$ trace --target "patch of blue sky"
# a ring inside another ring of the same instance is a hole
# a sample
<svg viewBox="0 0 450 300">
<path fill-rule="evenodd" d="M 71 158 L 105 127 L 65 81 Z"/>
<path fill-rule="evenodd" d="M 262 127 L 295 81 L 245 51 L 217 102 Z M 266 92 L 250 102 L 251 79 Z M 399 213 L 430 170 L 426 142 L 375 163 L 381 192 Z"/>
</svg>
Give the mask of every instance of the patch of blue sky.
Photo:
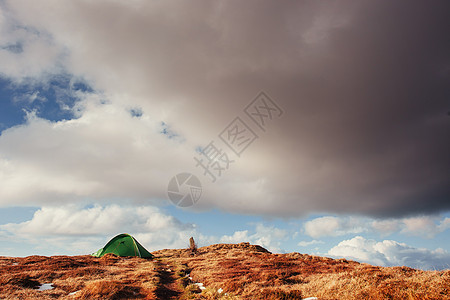
<svg viewBox="0 0 450 300">
<path fill-rule="evenodd" d="M 191 211 L 178 208 L 172 205 L 169 205 L 164 208 L 166 212 L 184 223 L 193 223 L 197 225 L 197 229 L 204 235 L 216 236 L 231 235 L 236 231 L 240 231 L 253 228 L 252 223 L 262 222 L 262 218 L 258 216 L 247 216 L 222 212 L 216 209 L 200 212 Z"/>
<path fill-rule="evenodd" d="M 200 154 L 203 152 L 204 148 L 205 147 L 199 146 L 198 145 L 195 149 L 195 153 L 196 152 Z"/>
<path fill-rule="evenodd" d="M 25 113 L 21 107 L 16 104 L 13 100 L 14 99 L 15 91 L 10 88 L 10 82 L 0 77 L 0 132 L 5 129 L 6 129 L 15 125 L 22 124 L 25 120 Z"/>
<path fill-rule="evenodd" d="M 2 239 L 0 236 L 0 256 L 22 257 L 24 257 L 32 254 L 33 253 L 31 249 L 32 249 L 33 245 L 32 245 L 23 241 L 24 240 L 14 241 L 18 239 L 14 237 Z"/>
<path fill-rule="evenodd" d="M 25 83 L 19 84 L 13 82 L 8 79 L 0 77 L 0 132 L 13 126 L 23 124 L 26 120 L 26 116 L 27 112 L 35 112 L 38 117 L 53 121 L 67 120 L 75 118 L 74 114 L 72 110 L 76 102 L 80 100 L 79 93 L 90 93 L 94 91 L 88 84 L 80 80 L 76 80 L 72 76 L 65 74 L 55 76 L 48 81 L 42 83 L 38 83 L 31 80 Z"/>
<path fill-rule="evenodd" d="M 161 123 L 161 128 L 160 133 L 164 135 L 169 139 L 173 139 L 180 138 L 180 135 L 171 129 L 169 125 L 163 121 Z"/>
<path fill-rule="evenodd" d="M 129 111 L 132 117 L 134 117 L 138 118 L 142 116 L 143 115 L 143 111 L 142 109 L 138 107 L 134 107 L 134 108 L 129 109 Z"/>
<path fill-rule="evenodd" d="M 410 233 L 396 233 L 387 237 L 383 239 L 392 240 L 399 242 L 404 243 L 410 246 L 418 248 L 425 248 L 433 250 L 440 248 L 450 252 L 450 240 L 448 231 L 442 232 L 428 238 L 423 236 L 413 235 Z"/>
<path fill-rule="evenodd" d="M 10 223 L 20 223 L 25 222 L 31 220 L 34 214 L 39 208 L 40 207 L 2 207 L 4 208 L 0 208 L 0 225 L 2 225 Z"/>
<path fill-rule="evenodd" d="M 23 52 L 23 47 L 22 43 L 18 42 L 17 42 L 13 44 L 9 44 L 0 46 L 0 49 L 8 51 L 14 53 L 18 54 Z"/>
</svg>

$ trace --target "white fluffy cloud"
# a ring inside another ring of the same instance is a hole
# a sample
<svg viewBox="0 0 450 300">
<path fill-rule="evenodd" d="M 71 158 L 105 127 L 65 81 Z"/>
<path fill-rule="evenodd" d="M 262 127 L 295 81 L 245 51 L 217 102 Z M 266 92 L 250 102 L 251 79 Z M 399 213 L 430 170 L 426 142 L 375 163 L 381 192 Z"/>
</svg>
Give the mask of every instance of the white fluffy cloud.
<svg viewBox="0 0 450 300">
<path fill-rule="evenodd" d="M 308 221 L 304 225 L 304 233 L 314 238 L 317 238 L 325 236 L 336 236 L 343 235 L 351 233 L 359 233 L 367 231 L 361 219 L 349 217 L 342 218 L 344 217 L 324 216 L 326 217 L 321 217 Z"/>
<path fill-rule="evenodd" d="M 385 236 L 395 233 L 399 233 L 409 235 L 413 235 L 428 238 L 432 238 L 436 235 L 450 229 L 450 218 L 446 217 L 432 216 L 424 216 L 390 219 L 374 219 L 366 217 L 347 217 L 325 216 L 306 221 L 303 226 L 303 230 L 306 235 L 316 238 L 330 236 L 337 236 L 367 232 L 375 232 Z"/>
<path fill-rule="evenodd" d="M 61 44 L 55 43 L 51 35 L 47 31 L 40 32 L 37 28 L 31 27 L 16 20 L 9 11 L 2 9 L 5 6 L 0 7 L 0 63 L 2 67 L 0 70 L 0 75 L 6 76 L 17 82 L 21 82 L 27 79 L 33 78 L 46 77 L 50 74 L 62 71 L 62 62 L 64 55 L 64 48 Z"/>
<path fill-rule="evenodd" d="M 206 237 L 198 233 L 194 224 L 182 223 L 173 217 L 164 213 L 160 209 L 150 206 L 121 206 L 115 205 L 103 206 L 96 206 L 89 208 L 82 208 L 72 205 L 61 207 L 44 207 L 36 211 L 32 219 L 22 223 L 13 223 L 0 225 L 0 230 L 5 238 L 9 236 L 16 240 L 33 244 L 38 248 L 43 245 L 59 246 L 65 254 L 80 254 L 92 252 L 101 247 L 107 240 L 120 233 L 129 233 L 136 237 L 148 250 L 154 250 L 166 248 L 185 248 L 190 236 L 195 236 L 200 244 L 208 242 Z M 41 251 L 51 252 L 51 248 L 42 248 Z"/>
<path fill-rule="evenodd" d="M 319 244 L 323 244 L 325 242 L 318 240 L 312 240 L 310 241 L 301 241 L 297 244 L 299 245 L 297 246 L 306 247 L 313 245 Z"/>
<path fill-rule="evenodd" d="M 249 234 L 249 230 L 237 231 L 232 235 L 228 235 L 222 236 L 219 240 L 219 242 L 224 243 L 233 243 L 248 242 L 259 245 L 267 249 L 272 252 L 283 252 L 282 248 L 282 242 L 286 240 L 287 234 L 286 230 L 277 228 L 273 226 L 266 226 L 261 223 L 257 223 L 255 227 L 254 233 Z"/>
<path fill-rule="evenodd" d="M 414 217 L 401 220 L 403 226 L 402 231 L 403 232 L 414 235 L 425 236 L 431 238 L 437 234 L 446 230 L 450 228 L 450 218 L 446 218 L 438 221 L 438 224 L 436 218 L 428 217 L 421 217 Z"/>
<path fill-rule="evenodd" d="M 450 228 L 450 218 L 442 218 L 434 216 L 420 216 L 416 217 L 412 217 L 395 219 L 379 220 L 375 220 L 370 224 L 374 229 L 382 234 L 387 235 L 391 233 L 399 231 L 404 234 L 411 235 L 419 236 L 428 238 L 432 238 L 438 234 L 447 230 Z"/>
<path fill-rule="evenodd" d="M 162 132 L 161 122 L 148 115 L 137 118 L 132 116 L 126 107 L 104 103 L 95 95 L 88 95 L 85 100 L 84 112 L 80 118 L 67 121 L 63 120 L 55 123 L 40 118 L 31 113 L 26 124 L 5 130 L 0 137 L 0 180 L 2 184 L 0 191 L 1 204 L 44 205 L 62 201 L 79 202 L 86 197 L 97 199 L 113 198 L 117 199 L 124 198 L 143 202 L 158 199 L 164 199 L 168 181 L 175 174 L 193 164 L 185 158 L 184 151 L 193 151 L 193 145 L 174 139 L 169 139 Z"/>
<path fill-rule="evenodd" d="M 107 102 L 98 94 L 79 94 L 81 99 L 74 109 L 80 115 L 76 119 L 53 122 L 40 118 L 34 113 L 30 113 L 26 123 L 3 131 L 0 137 L 0 205 L 29 205 L 33 206 L 52 205 L 59 203 L 82 203 L 88 198 L 103 203 L 122 203 L 129 200 L 139 203 L 160 203 L 167 200 L 167 185 L 172 176 L 185 171 L 194 173 L 201 179 L 203 186 L 202 198 L 193 209 L 200 209 L 216 206 L 224 209 L 250 212 L 265 211 L 272 206 L 275 196 L 269 192 L 267 180 L 254 178 L 259 169 L 252 167 L 253 161 L 243 162 L 232 171 L 234 176 L 227 177 L 213 185 L 194 164 L 195 148 L 203 144 L 200 139 L 187 139 L 182 135 L 170 138 L 164 132 L 163 119 L 151 113 L 136 117 L 131 114 L 129 105 Z"/>
<path fill-rule="evenodd" d="M 69 205 L 61 207 L 49 206 L 43 207 L 36 211 L 31 220 L 20 223 L 12 223 L 0 225 L 0 242 L 10 240 L 29 245 L 41 252 L 52 254 L 60 253 L 67 254 L 80 254 L 91 253 L 100 247 L 116 234 L 123 233 L 128 233 L 133 235 L 147 248 L 152 251 L 167 248 L 184 248 L 188 246 L 189 237 L 193 236 L 200 246 L 209 245 L 215 243 L 233 243 L 248 242 L 262 246 L 273 252 L 282 252 L 282 243 L 286 240 L 287 234 L 286 230 L 280 229 L 273 226 L 267 226 L 261 223 L 253 224 L 252 229 L 237 231 L 231 235 L 217 236 L 207 236 L 198 231 L 195 224 L 183 223 L 172 216 L 166 214 L 156 207 L 152 206 L 109 205 L 105 206 L 96 205 L 92 207 L 83 208 L 75 205 Z M 11 255 L 11 253 L 0 253 L 0 255 Z"/>
<path fill-rule="evenodd" d="M 360 236 L 357 236 L 351 239 L 342 241 L 336 246 L 330 249 L 327 254 L 333 257 L 343 257 L 360 261 L 376 265 L 387 266 L 409 266 L 424 269 L 443 269 L 449 267 L 450 257 L 450 253 L 442 249 L 431 250 L 423 248 L 415 248 L 404 243 L 400 243 L 392 240 L 384 240 L 380 242 L 370 239 L 366 239 Z"/>
</svg>

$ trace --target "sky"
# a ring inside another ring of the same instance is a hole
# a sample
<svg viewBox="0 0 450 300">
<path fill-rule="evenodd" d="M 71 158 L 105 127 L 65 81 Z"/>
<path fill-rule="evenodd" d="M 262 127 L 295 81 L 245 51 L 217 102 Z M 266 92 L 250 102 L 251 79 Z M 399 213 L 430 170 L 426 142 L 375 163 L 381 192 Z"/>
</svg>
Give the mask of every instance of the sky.
<svg viewBox="0 0 450 300">
<path fill-rule="evenodd" d="M 187 247 L 190 235 L 202 246 L 218 243 L 252 242 L 277 253 L 297 252 L 338 258 L 343 257 L 382 266 L 407 266 L 429 270 L 450 268 L 450 39 L 450 3 L 445 0 L 428 3 L 421 1 L 228 1 L 205 2 L 171 1 L 44 1 L 0 0 L 0 256 L 92 254 L 118 233 L 131 233 L 149 250 Z M 173 195 L 190 195 L 193 205 L 174 205 Z M 174 184 L 181 187 L 173 193 Z"/>
</svg>

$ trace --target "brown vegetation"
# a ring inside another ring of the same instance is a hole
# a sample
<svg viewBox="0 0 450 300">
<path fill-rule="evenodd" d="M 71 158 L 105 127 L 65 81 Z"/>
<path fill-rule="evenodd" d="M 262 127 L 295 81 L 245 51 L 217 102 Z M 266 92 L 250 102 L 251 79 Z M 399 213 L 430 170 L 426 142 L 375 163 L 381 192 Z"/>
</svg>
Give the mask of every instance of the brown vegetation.
<svg viewBox="0 0 450 300">
<path fill-rule="evenodd" d="M 194 282 L 202 282 L 207 289 L 214 291 L 222 289 L 221 297 L 228 296 L 236 296 L 235 299 L 301 299 L 301 297 L 316 297 L 323 299 L 450 299 L 450 270 L 444 271 L 427 271 L 417 270 L 405 267 L 378 267 L 342 259 L 334 259 L 297 253 L 281 254 L 272 254 L 263 248 L 245 243 L 235 245 L 231 244 L 222 244 L 199 248 L 195 256 L 190 256 L 187 250 L 163 250 L 152 253 L 157 257 L 175 264 L 184 264 L 191 270 L 190 275 Z"/>
<path fill-rule="evenodd" d="M 22 258 L 0 258 L 0 299 L 53 299 L 57 298 L 78 299 L 115 299 L 138 298 L 156 299 L 155 293 L 158 285 L 158 277 L 154 261 L 138 258 L 120 258 L 113 255 L 106 255 L 100 259 L 90 256 L 55 256 L 51 257 L 33 256 Z M 37 290 L 43 283 L 52 283 L 53 289 L 42 291 Z"/>
<path fill-rule="evenodd" d="M 245 243 L 239 244 L 222 244 L 199 248 L 194 256 L 190 249 L 169 249 L 152 252 L 156 257 L 152 260 L 137 258 L 120 258 L 113 255 L 107 255 L 101 258 L 86 256 L 55 256 L 51 257 L 33 256 L 22 258 L 0 257 L 0 299 L 52 299 L 56 298 L 77 299 L 300 299 L 304 297 L 317 297 L 323 299 L 449 299 L 450 287 L 450 271 L 424 271 L 403 267 L 386 268 L 373 266 L 343 259 L 337 260 L 297 253 L 281 254 L 272 254 L 263 248 Z M 52 283 L 54 289 L 43 291 L 37 290 L 44 283 Z"/>
</svg>

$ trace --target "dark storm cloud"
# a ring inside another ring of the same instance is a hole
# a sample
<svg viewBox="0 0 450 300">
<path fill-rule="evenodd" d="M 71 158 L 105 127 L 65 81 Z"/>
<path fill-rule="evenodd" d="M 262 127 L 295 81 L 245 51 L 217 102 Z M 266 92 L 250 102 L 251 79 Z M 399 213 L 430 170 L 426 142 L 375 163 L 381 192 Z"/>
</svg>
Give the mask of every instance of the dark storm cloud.
<svg viewBox="0 0 450 300">
<path fill-rule="evenodd" d="M 237 50 L 234 54 L 224 55 L 232 61 L 243 56 L 242 60 L 255 68 L 257 72 L 249 72 L 250 67 L 233 74 L 234 82 L 224 86 L 233 91 L 249 88 L 256 89 L 261 85 L 277 97 L 287 112 L 278 125 L 277 135 L 263 141 L 266 150 L 281 153 L 279 176 L 273 176 L 272 184 L 289 195 L 284 200 L 286 205 L 274 209 L 286 214 L 287 208 L 358 213 L 377 215 L 395 215 L 436 212 L 450 208 L 450 118 L 446 115 L 450 101 L 450 40 L 446 29 L 449 25 L 449 2 L 436 2 L 432 5 L 418 2 L 377 1 L 356 4 L 339 2 L 331 8 L 305 2 L 295 7 L 286 4 L 281 9 L 258 11 L 242 9 L 228 26 L 238 28 L 230 29 L 234 34 L 226 43 L 225 51 Z"/>
<path fill-rule="evenodd" d="M 431 5 L 415 2 L 386 2 L 366 3 L 360 7 L 349 25 L 330 31 L 326 45 L 312 67 L 319 75 L 313 87 L 307 84 L 285 88 L 291 94 L 302 94 L 307 90 L 307 96 L 314 99 L 309 102 L 291 101 L 287 106 L 301 112 L 299 118 L 291 123 L 291 134 L 297 136 L 297 140 L 307 148 L 306 153 L 313 154 L 312 159 L 317 160 L 319 165 L 334 164 L 338 166 L 336 177 L 328 179 L 337 183 L 329 193 L 320 194 L 320 198 L 330 199 L 319 204 L 322 209 L 328 209 L 376 214 L 401 214 L 447 210 L 450 204 L 450 119 L 446 115 L 450 100 L 449 69 L 450 45 L 446 30 L 449 24 L 448 3 L 442 2 Z M 308 122 L 309 113 L 316 114 L 314 120 Z M 323 184 L 325 191 L 330 183 L 325 180 Z"/>
<path fill-rule="evenodd" d="M 95 86 L 111 95 L 127 95 L 126 100 L 150 114 L 168 107 L 172 109 L 164 120 L 189 141 L 205 142 L 220 131 L 261 89 L 267 91 L 285 110 L 283 117 L 273 122 L 268 131 L 235 167 L 237 176 L 230 179 L 230 185 L 216 185 L 217 191 L 209 198 L 203 198 L 199 206 L 215 206 L 225 210 L 286 216 L 296 216 L 312 211 L 352 213 L 387 216 L 438 212 L 450 209 L 450 83 L 450 40 L 447 35 L 450 24 L 450 3 L 446 1 L 423 2 L 419 1 L 244 1 L 228 1 L 204 4 L 181 2 L 136 2 L 132 5 L 99 1 L 94 3 L 82 2 L 56 7 L 54 3 L 41 4 L 29 10 L 29 3 L 10 2 L 16 13 L 39 28 L 46 28 L 56 40 L 72 51 L 68 69 L 91 79 Z M 259 180 L 264 182 L 258 193 L 250 194 L 250 184 Z M 59 13 L 49 15 L 50 7 Z"/>
</svg>

